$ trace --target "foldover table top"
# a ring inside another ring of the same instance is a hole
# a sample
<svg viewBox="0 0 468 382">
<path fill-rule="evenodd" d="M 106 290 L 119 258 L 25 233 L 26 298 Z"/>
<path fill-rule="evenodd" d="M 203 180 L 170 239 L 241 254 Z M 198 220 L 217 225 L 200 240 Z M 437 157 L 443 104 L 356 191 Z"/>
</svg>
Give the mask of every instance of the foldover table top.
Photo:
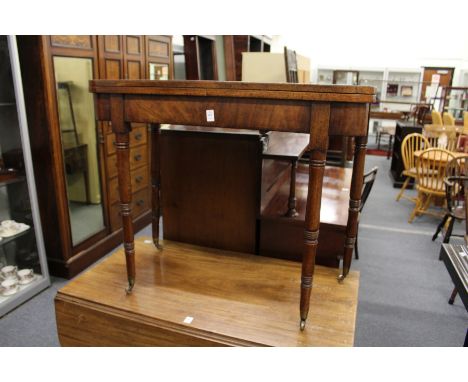
<svg viewBox="0 0 468 382">
<path fill-rule="evenodd" d="M 97 116 L 99 120 L 110 120 L 111 103 L 110 99 L 113 95 L 125 97 L 125 121 L 148 123 L 158 122 L 179 125 L 210 126 L 232 128 L 257 129 L 310 133 L 310 108 L 314 101 L 330 103 L 330 118 L 329 135 L 367 136 L 368 104 L 374 102 L 376 89 L 369 86 L 354 86 L 330 85 L 245 83 L 234 81 L 173 81 L 129 80 L 91 80 L 90 91 L 96 94 Z M 207 120 L 206 110 L 214 110 L 215 114 L 211 120 Z"/>
<path fill-rule="evenodd" d="M 349 102 L 372 102 L 375 98 L 376 88 L 371 86 L 327 85 L 276 83 L 254 83 L 234 81 L 179 81 L 175 80 L 167 81 L 139 80 L 91 80 L 90 85 L 90 91 L 97 93 L 142 94 L 162 94 L 167 95 L 167 89 L 171 89 L 174 94 L 179 94 L 206 96 L 224 96 L 257 98 L 261 94 L 262 98 L 285 99 L 322 100 Z M 334 95 L 335 99 L 330 99 L 330 95 Z"/>
</svg>

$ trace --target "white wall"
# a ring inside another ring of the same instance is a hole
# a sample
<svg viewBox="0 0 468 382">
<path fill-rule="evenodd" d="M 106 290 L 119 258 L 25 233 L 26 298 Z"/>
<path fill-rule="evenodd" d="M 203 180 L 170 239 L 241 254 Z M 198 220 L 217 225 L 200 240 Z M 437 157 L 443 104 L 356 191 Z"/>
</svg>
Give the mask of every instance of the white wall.
<svg viewBox="0 0 468 382">
<path fill-rule="evenodd" d="M 447 0 L 435 2 L 422 2 L 400 1 L 386 2 L 357 0 L 350 2 L 344 2 L 338 5 L 331 1 L 330 6 L 322 5 L 318 8 L 311 7 L 310 22 L 281 35 L 273 36 L 272 52 L 282 52 L 285 45 L 299 53 L 311 58 L 312 72 L 316 74 L 317 67 L 394 68 L 418 68 L 422 66 L 444 66 L 456 68 L 454 84 L 458 82 L 461 69 L 468 69 L 468 33 L 466 28 L 468 17 L 468 1 Z"/>
</svg>

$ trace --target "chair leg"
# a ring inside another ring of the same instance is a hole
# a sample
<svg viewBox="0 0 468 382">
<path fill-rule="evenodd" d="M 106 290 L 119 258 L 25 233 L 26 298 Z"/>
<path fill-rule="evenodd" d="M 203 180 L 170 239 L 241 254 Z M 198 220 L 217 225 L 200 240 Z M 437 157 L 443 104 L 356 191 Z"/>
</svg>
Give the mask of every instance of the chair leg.
<svg viewBox="0 0 468 382">
<path fill-rule="evenodd" d="M 406 178 L 401 188 L 401 190 L 398 195 L 396 199 L 396 201 L 399 201 L 403 194 L 410 180 L 410 177 L 406 177 Z"/>
<path fill-rule="evenodd" d="M 380 150 L 380 145 L 381 135 L 379 131 L 377 138 L 377 150 Z"/>
<path fill-rule="evenodd" d="M 438 226 L 435 233 L 432 238 L 432 241 L 436 241 L 435 240 L 445 224 L 446 224 L 446 222 L 449 217 L 449 216 L 447 213 L 443 218 L 441 222 Z"/>
<path fill-rule="evenodd" d="M 412 223 L 416 215 L 416 214 L 419 210 L 421 203 L 421 195 L 418 195 L 418 196 L 415 207 L 414 208 L 410 215 L 410 217 L 408 221 L 408 223 Z"/>
<path fill-rule="evenodd" d="M 443 243 L 449 243 L 449 242 L 452 232 L 455 221 L 455 219 L 454 217 L 450 217 L 451 220 L 450 220 L 448 228 L 444 238 Z"/>
<path fill-rule="evenodd" d="M 354 249 L 355 247 L 355 259 L 357 260 L 359 259 L 358 246 L 358 234 L 356 234 Z"/>
<path fill-rule="evenodd" d="M 451 296 L 448 302 L 451 305 L 453 305 L 458 292 L 456 288 L 454 288 L 452 292 Z"/>
<path fill-rule="evenodd" d="M 425 201 L 422 206 L 421 210 L 424 211 L 425 211 L 429 208 L 431 200 L 432 200 L 432 195 L 428 195 Z"/>
</svg>

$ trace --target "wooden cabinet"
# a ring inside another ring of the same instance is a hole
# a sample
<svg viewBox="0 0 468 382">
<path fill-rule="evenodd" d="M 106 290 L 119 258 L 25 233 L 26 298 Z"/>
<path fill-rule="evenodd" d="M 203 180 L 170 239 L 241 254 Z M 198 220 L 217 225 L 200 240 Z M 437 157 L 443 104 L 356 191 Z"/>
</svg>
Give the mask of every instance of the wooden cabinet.
<svg viewBox="0 0 468 382">
<path fill-rule="evenodd" d="M 99 36 L 100 75 L 102 79 L 142 79 L 149 78 L 151 65 L 158 64 L 170 66 L 171 39 L 166 36 Z M 132 124 L 132 131 L 130 135 L 130 159 L 133 199 L 137 199 L 137 195 L 145 194 L 144 201 L 149 200 L 150 186 L 149 149 L 148 129 L 145 124 Z M 115 138 L 109 122 L 101 122 L 104 145 L 104 154 L 103 158 L 106 175 L 105 179 L 108 186 L 107 201 L 110 211 L 110 230 L 114 232 L 122 228 L 121 220 L 118 216 L 119 204 L 116 159 Z M 150 214 L 150 205 L 146 201 L 145 208 L 133 209 L 134 218 L 142 218 L 146 223 Z"/>
<path fill-rule="evenodd" d="M 215 36 L 184 35 L 184 51 L 185 57 L 186 79 L 189 80 L 218 80 L 218 76 L 215 41 Z"/>
<path fill-rule="evenodd" d="M 93 97 L 88 88 L 90 79 L 127 79 L 172 78 L 172 45 L 170 36 L 113 35 L 109 36 L 18 36 L 18 43 L 22 75 L 24 80 L 26 104 L 36 178 L 49 267 L 53 275 L 70 278 L 107 253 L 121 242 L 121 225 L 119 211 L 115 145 L 111 127 L 108 122 L 95 122 Z M 151 222 L 149 158 L 151 151 L 147 125 L 133 123 L 130 144 L 134 208 L 133 214 L 135 230 L 140 229 Z M 66 162 L 65 153 L 78 146 L 83 147 L 81 161 L 90 182 L 82 181 L 82 175 Z M 63 87 L 57 85 L 66 82 L 71 94 L 65 103 Z M 77 134 L 65 134 L 70 128 Z M 84 190 L 90 195 L 87 199 L 83 197 Z"/>
</svg>

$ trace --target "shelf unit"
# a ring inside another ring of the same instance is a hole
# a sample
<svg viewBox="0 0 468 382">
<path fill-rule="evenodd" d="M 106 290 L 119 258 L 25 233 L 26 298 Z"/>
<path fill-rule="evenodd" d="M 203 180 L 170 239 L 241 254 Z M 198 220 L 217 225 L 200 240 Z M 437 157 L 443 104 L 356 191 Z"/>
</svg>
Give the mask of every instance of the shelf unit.
<svg viewBox="0 0 468 382">
<path fill-rule="evenodd" d="M 462 121 L 464 111 L 468 111 L 468 87 L 443 87 L 442 90 L 441 102 L 439 110 L 441 112 L 450 112 L 454 117 L 456 121 Z"/>
<path fill-rule="evenodd" d="M 384 76 L 384 71 L 376 69 L 377 70 L 363 70 L 359 71 L 359 80 L 358 84 L 366 86 L 373 86 L 377 88 L 376 98 L 378 100 L 382 99 L 383 86 Z"/>
<path fill-rule="evenodd" d="M 183 35 L 184 47 L 186 80 L 218 80 L 218 72 L 216 54 L 216 39 L 214 35 Z"/>
<path fill-rule="evenodd" d="M 18 176 L 0 182 L 0 221 L 11 220 L 27 224 L 30 228 L 15 235 L 3 238 L 0 242 L 0 259 L 1 267 L 11 265 L 27 269 L 33 269 L 35 277 L 31 283 L 19 286 L 18 290 L 12 295 L 4 295 L 0 286 L 0 317 L 4 315 L 50 285 L 39 213 L 31 155 L 22 84 L 16 40 L 14 36 L 0 36 L 0 156 L 5 167 L 18 169 Z"/>
<path fill-rule="evenodd" d="M 412 104 L 418 103 L 420 98 L 422 85 L 422 70 L 396 69 L 389 69 L 387 72 L 387 76 L 383 83 L 383 89 L 384 95 L 381 102 L 398 105 L 398 110 L 409 111 Z"/>
<path fill-rule="evenodd" d="M 337 78 L 337 73 L 350 73 L 347 77 L 348 81 L 346 84 L 351 85 L 355 85 L 354 80 L 357 80 L 358 85 L 374 86 L 377 90 L 376 95 L 377 101 L 371 107 L 371 111 L 381 116 L 381 118 L 371 118 L 369 123 L 370 129 L 369 134 L 373 134 L 374 127 L 378 125 L 387 126 L 395 126 L 395 121 L 402 117 L 402 112 L 406 113 L 410 111 L 414 105 L 418 104 L 420 99 L 422 86 L 422 76 L 423 70 L 420 68 L 352 68 L 338 67 L 334 68 L 326 67 L 319 67 L 317 70 L 317 77 L 316 82 L 319 84 L 333 84 Z"/>
<path fill-rule="evenodd" d="M 394 110 L 405 111 L 409 111 L 412 105 L 419 102 L 421 91 L 422 69 L 400 68 L 318 68 L 317 73 L 317 84 L 331 84 L 336 83 L 339 74 L 347 73 L 356 75 L 348 75 L 348 82 L 340 82 L 341 84 L 356 85 L 354 84 L 373 86 L 377 87 L 377 98 L 378 102 L 374 105 L 374 108 L 386 109 L 390 111 Z"/>
</svg>

